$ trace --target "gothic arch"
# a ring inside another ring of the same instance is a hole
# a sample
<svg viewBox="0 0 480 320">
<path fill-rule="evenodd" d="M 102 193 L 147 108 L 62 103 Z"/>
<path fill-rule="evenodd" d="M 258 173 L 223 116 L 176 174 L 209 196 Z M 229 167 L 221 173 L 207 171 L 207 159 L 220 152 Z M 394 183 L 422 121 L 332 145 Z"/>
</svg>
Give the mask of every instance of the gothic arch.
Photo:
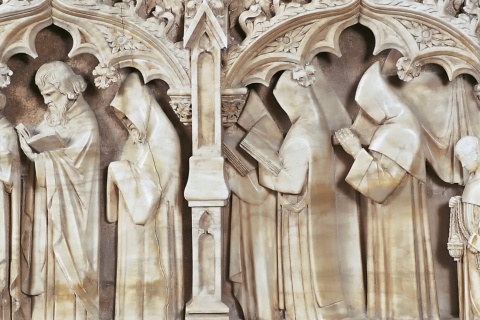
<svg viewBox="0 0 480 320">
<path fill-rule="evenodd" d="M 101 64 L 95 69 L 100 77 L 104 76 L 103 82 L 99 81 L 100 86 L 107 84 L 117 68 L 128 67 L 134 67 L 142 73 L 145 83 L 155 79 L 163 79 L 171 88 L 180 89 L 186 89 L 190 87 L 188 51 L 178 47 L 163 33 L 158 32 L 160 22 L 151 20 L 144 20 L 127 8 L 111 6 L 98 3 L 92 4 L 85 1 L 34 1 L 27 5 L 23 6 L 17 3 L 0 5 L 0 30 L 2 34 L 0 41 L 0 61 L 5 63 L 12 56 L 19 53 L 24 53 L 36 58 L 35 39 L 39 31 L 53 24 L 67 30 L 73 38 L 73 46 L 69 54 L 70 58 L 86 52 L 95 56 Z"/>
<path fill-rule="evenodd" d="M 269 20 L 260 14 L 253 18 L 245 14 L 240 16 L 240 21 L 247 36 L 239 46 L 230 49 L 226 77 L 227 87 L 240 87 L 256 82 L 268 84 L 272 76 L 278 71 L 308 64 L 317 53 L 330 52 L 340 56 L 339 39 L 341 32 L 351 25 L 359 23 L 371 29 L 375 36 L 375 55 L 386 49 L 395 49 L 401 52 L 404 57 L 399 63 L 399 76 L 407 80 L 417 74 L 423 65 L 433 63 L 441 65 L 447 73 L 450 80 L 463 73 L 468 73 L 480 82 L 480 41 L 472 30 L 470 22 L 462 18 L 456 18 L 440 10 L 436 4 L 424 4 L 406 0 L 386 1 L 376 0 L 372 1 L 360 0 L 343 3 L 339 1 L 328 2 L 312 2 L 301 6 L 285 7 Z"/>
</svg>

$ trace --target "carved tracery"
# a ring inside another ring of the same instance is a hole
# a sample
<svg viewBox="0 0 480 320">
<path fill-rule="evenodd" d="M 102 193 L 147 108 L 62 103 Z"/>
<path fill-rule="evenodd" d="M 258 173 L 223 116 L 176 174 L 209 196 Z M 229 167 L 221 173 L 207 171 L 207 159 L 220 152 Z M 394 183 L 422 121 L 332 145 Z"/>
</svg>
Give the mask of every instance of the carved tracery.
<svg viewBox="0 0 480 320">
<path fill-rule="evenodd" d="M 248 90 L 255 84 L 269 85 L 277 73 L 288 70 L 301 87 L 306 88 L 315 84 L 315 60 L 318 54 L 327 52 L 341 57 L 340 42 L 342 32 L 353 25 L 360 24 L 371 30 L 375 38 L 373 55 L 393 49 L 400 53 L 394 65 L 398 78 L 408 83 L 419 77 L 427 64 L 437 64 L 443 68 L 450 81 L 464 74 L 470 75 L 480 83 L 480 66 L 479 9 L 475 1 L 455 2 L 395 0 L 326 0 L 298 1 L 266 0 L 238 1 L 208 0 L 168 1 L 32 0 L 0 1 L 0 89 L 8 86 L 13 75 L 8 66 L 9 58 L 22 52 L 36 59 L 35 37 L 43 29 L 53 24 L 66 30 L 73 37 L 73 46 L 68 57 L 74 57 L 86 53 L 96 56 L 99 65 L 91 71 L 95 77 L 94 84 L 99 89 L 106 89 L 122 81 L 121 70 L 127 68 L 134 68 L 142 74 L 144 84 L 159 78 L 167 83 L 171 109 L 188 130 L 192 130 L 193 154 L 189 169 L 192 174 L 186 194 L 193 211 L 193 256 L 201 265 L 194 273 L 194 285 L 186 284 L 196 296 L 201 296 L 204 288 L 224 314 L 229 311 L 222 304 L 219 290 L 220 278 L 220 244 L 227 231 L 220 232 L 222 209 L 229 195 L 224 183 L 223 161 L 221 149 L 221 126 L 232 127 L 238 120 L 244 108 Z M 201 187 L 209 179 L 213 180 L 212 191 Z M 205 228 L 205 216 L 212 219 Z M 202 308 L 196 305 L 193 314 Z M 232 34 L 235 27 L 239 32 Z M 216 194 L 209 197 L 210 191 Z"/>
</svg>

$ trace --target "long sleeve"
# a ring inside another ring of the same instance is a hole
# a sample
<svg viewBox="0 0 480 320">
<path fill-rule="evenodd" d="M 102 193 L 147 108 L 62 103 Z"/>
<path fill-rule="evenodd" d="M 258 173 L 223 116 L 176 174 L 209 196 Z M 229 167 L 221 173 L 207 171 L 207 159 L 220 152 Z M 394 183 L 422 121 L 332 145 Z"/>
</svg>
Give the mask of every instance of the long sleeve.
<svg viewBox="0 0 480 320">
<path fill-rule="evenodd" d="M 279 154 L 281 160 L 282 168 L 277 177 L 261 164 L 259 166 L 260 184 L 268 188 L 282 193 L 293 194 L 300 194 L 305 184 L 307 177 L 309 163 L 308 156 L 308 145 L 300 139 L 291 139 L 293 140 L 286 141 L 282 147 Z"/>
<path fill-rule="evenodd" d="M 161 191 L 138 166 L 128 161 L 118 161 L 110 164 L 108 172 L 107 187 L 107 196 L 108 200 L 107 209 L 107 217 L 108 221 L 113 222 L 117 220 L 117 205 L 119 198 L 116 193 L 117 189 L 123 200 L 135 224 L 144 225 L 153 213 L 157 210 L 161 195 Z"/>
<path fill-rule="evenodd" d="M 350 184 L 354 188 L 365 196 L 378 203 L 381 203 L 385 202 L 389 195 L 392 194 L 401 183 L 407 172 L 391 159 L 379 153 L 375 152 L 368 153 L 365 149 L 362 149 L 355 159 L 355 161 L 346 178 L 346 182 Z"/>
<path fill-rule="evenodd" d="M 13 168 L 13 156 L 10 152 L 6 151 L 4 152 L 0 151 L 0 182 L 4 184 L 5 184 L 6 188 L 7 191 L 11 187 L 13 178 L 12 174 Z"/>
<path fill-rule="evenodd" d="M 249 173 L 245 176 L 241 176 L 236 170 L 236 169 L 227 162 L 225 167 L 227 173 L 229 186 L 232 192 L 243 201 L 250 204 L 256 205 L 261 204 L 265 200 L 269 193 L 269 191 L 259 184 L 258 179 L 258 171 L 254 170 Z"/>
</svg>

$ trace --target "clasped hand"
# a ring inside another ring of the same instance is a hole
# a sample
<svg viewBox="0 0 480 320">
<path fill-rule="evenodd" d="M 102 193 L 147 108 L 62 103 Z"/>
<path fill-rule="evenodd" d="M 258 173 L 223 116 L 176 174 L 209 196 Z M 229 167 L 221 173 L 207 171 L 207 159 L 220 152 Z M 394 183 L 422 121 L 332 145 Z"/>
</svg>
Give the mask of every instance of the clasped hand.
<svg viewBox="0 0 480 320">
<path fill-rule="evenodd" d="M 344 150 L 353 157 L 355 158 L 357 155 L 362 149 L 360 141 L 358 137 L 348 128 L 344 128 L 339 130 L 334 133 L 335 137 Z"/>
</svg>

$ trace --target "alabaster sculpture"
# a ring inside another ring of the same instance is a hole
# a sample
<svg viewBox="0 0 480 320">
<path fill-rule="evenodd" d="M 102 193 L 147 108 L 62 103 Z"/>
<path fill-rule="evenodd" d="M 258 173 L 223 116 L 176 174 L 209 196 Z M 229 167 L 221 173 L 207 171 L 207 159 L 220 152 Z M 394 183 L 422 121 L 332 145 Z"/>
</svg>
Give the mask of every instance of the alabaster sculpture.
<svg viewBox="0 0 480 320">
<path fill-rule="evenodd" d="M 182 317 L 183 302 L 183 260 L 180 175 L 181 162 L 179 138 L 173 126 L 137 73 L 132 73 L 126 78 L 111 104 L 112 109 L 128 131 L 129 137 L 125 144 L 120 160 L 112 162 L 109 166 L 107 181 L 107 218 L 109 222 L 117 222 L 118 232 L 115 307 L 115 319 L 178 319 Z"/>
<path fill-rule="evenodd" d="M 356 93 L 356 99 L 360 106 L 361 111 L 352 128 L 341 129 L 334 134 L 347 153 L 354 157 L 355 161 L 345 180 L 368 199 L 363 207 L 366 218 L 367 271 L 367 310 L 369 317 L 378 318 L 438 319 L 439 315 L 436 294 L 436 289 L 430 240 L 430 231 L 427 219 L 425 158 L 423 151 L 423 140 L 421 128 L 412 111 L 388 87 L 380 72 L 380 65 L 376 62 L 362 77 Z M 362 149 L 360 135 L 369 149 Z"/>
<path fill-rule="evenodd" d="M 259 162 L 259 184 L 279 193 L 280 216 L 277 221 L 279 231 L 277 244 L 279 255 L 279 308 L 284 310 L 286 319 L 309 318 L 314 319 L 347 317 L 348 312 L 342 292 L 337 241 L 335 211 L 335 202 L 332 147 L 330 141 L 330 131 L 321 110 L 305 95 L 300 101 L 292 99 L 290 92 L 303 85 L 292 78 L 292 72 L 286 72 L 280 78 L 275 89 L 274 94 L 290 119 L 292 125 L 280 147 L 276 161 L 279 165 L 277 172 L 271 170 L 265 163 Z M 304 290 L 298 291 L 299 286 Z"/>
<path fill-rule="evenodd" d="M 20 160 L 19 151 L 16 133 L 14 127 L 3 115 L 7 101 L 5 96 L 0 92 L 0 227 L 0 238 L 2 239 L 0 249 L 0 286 L 1 291 L 0 316 L 3 319 L 10 319 L 12 315 L 21 316 L 26 302 L 21 291 L 21 268 L 20 264 L 21 256 L 20 239 L 21 211 L 20 207 L 21 201 Z"/>
<path fill-rule="evenodd" d="M 480 128 L 480 5 L 471 0 L 255 0 L 235 1 L 213 0 L 0 0 L 0 110 L 0 218 L 0 319 L 174 319 L 201 320 L 380 319 L 384 320 L 479 319 L 479 256 L 476 181 L 479 146 Z"/>
<path fill-rule="evenodd" d="M 460 318 L 469 320 L 480 318 L 480 238 L 479 234 L 480 230 L 480 180 L 478 175 L 480 168 L 480 138 L 472 136 L 465 136 L 458 141 L 455 146 L 455 154 L 461 162 L 470 175 L 464 189 L 462 196 L 455 196 L 450 199 L 449 204 L 451 208 L 450 227 L 450 233 L 448 241 L 448 247 L 450 254 L 457 262 Z"/>
<path fill-rule="evenodd" d="M 25 311 L 27 318 L 38 319 L 77 319 L 98 318 L 99 309 L 98 290 L 99 189 L 100 140 L 97 122 L 94 114 L 82 95 L 86 88 L 86 84 L 82 77 L 74 73 L 71 67 L 63 62 L 56 61 L 42 66 L 36 73 L 35 81 L 47 106 L 47 110 L 42 121 L 33 128 L 17 125 L 21 149 L 31 162 L 32 168 L 25 190 L 27 202 L 24 214 L 22 251 L 26 273 L 22 278 L 22 292 L 32 297 L 31 312 Z"/>
</svg>

